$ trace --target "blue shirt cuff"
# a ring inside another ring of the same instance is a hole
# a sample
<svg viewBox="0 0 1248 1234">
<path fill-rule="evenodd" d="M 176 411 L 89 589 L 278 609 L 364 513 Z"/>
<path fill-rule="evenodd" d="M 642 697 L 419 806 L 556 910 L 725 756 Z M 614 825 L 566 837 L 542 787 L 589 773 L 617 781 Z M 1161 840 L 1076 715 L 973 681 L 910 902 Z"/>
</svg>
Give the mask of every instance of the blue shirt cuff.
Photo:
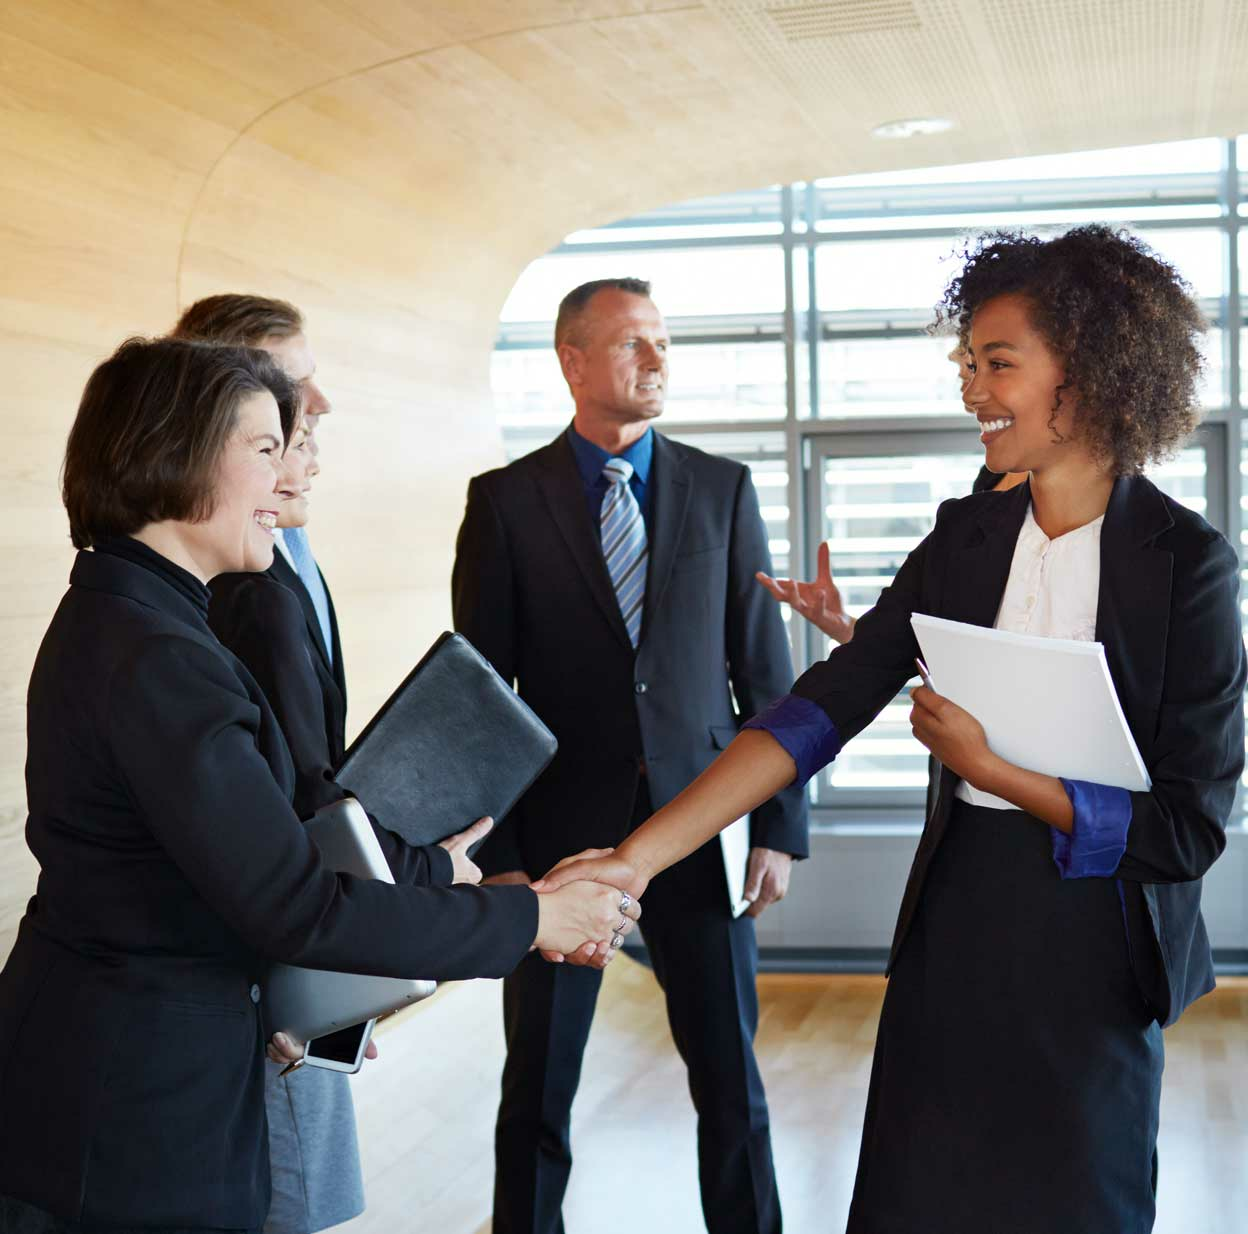
<svg viewBox="0 0 1248 1234">
<path fill-rule="evenodd" d="M 1053 827 L 1051 832 L 1053 858 L 1062 879 L 1114 876 L 1124 854 L 1133 810 L 1129 790 L 1080 781 L 1060 779 L 1073 809 L 1073 827 L 1069 835 Z"/>
<path fill-rule="evenodd" d="M 808 699 L 791 694 L 778 699 L 743 725 L 744 729 L 758 729 L 768 732 L 794 760 L 797 768 L 796 785 L 803 785 L 822 768 L 834 760 L 843 744 L 832 721 L 817 704 Z"/>
</svg>

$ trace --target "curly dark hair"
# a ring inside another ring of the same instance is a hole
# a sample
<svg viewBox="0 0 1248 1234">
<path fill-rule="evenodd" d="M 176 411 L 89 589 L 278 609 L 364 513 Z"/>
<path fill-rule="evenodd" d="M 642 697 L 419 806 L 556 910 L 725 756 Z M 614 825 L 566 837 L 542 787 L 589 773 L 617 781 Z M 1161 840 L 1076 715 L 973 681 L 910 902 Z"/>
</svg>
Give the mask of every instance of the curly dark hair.
<svg viewBox="0 0 1248 1234">
<path fill-rule="evenodd" d="M 1098 457 L 1117 474 L 1137 474 L 1149 463 L 1170 455 L 1194 429 L 1199 421 L 1198 382 L 1204 364 L 1197 340 L 1207 325 L 1182 276 L 1138 238 L 1103 225 L 1085 225 L 1050 239 L 1009 231 L 994 231 L 966 244 L 959 255 L 966 261 L 960 274 L 951 280 L 937 309 L 937 326 L 955 325 L 961 345 L 967 346 L 972 318 L 981 305 L 1000 294 L 1020 294 L 1030 301 L 1031 319 L 1064 367 L 1065 382 L 1058 387 L 1050 425 L 1057 439 L 1056 419 L 1064 391 L 1072 387 L 1079 392 L 1074 424 Z"/>
</svg>

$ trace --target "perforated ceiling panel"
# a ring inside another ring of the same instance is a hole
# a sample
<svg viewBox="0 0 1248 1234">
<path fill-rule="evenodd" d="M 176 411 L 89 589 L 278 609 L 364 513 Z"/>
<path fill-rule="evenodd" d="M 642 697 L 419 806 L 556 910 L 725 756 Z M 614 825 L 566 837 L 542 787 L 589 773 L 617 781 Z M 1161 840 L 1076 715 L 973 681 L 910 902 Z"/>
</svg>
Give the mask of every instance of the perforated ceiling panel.
<svg viewBox="0 0 1248 1234">
<path fill-rule="evenodd" d="M 754 0 L 705 0 L 731 27 L 757 61 L 781 83 L 828 140 L 829 159 L 860 167 L 949 162 L 1237 133 L 1248 127 L 1248 0 Z M 881 150 L 870 129 L 892 119 L 929 116 L 950 119 L 958 126 L 948 134 L 918 138 Z"/>
<path fill-rule="evenodd" d="M 768 6 L 766 13 L 781 35 L 789 41 L 837 36 L 871 31 L 919 28 L 919 19 L 914 4 L 907 0 L 846 0 L 835 5 L 823 2 Z"/>
</svg>

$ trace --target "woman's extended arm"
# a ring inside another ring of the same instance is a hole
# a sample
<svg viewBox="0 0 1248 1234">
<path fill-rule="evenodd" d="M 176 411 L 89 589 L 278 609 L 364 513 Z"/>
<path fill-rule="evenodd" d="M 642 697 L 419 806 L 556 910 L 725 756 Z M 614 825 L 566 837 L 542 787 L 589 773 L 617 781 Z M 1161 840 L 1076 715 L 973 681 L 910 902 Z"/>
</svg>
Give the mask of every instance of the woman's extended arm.
<svg viewBox="0 0 1248 1234">
<path fill-rule="evenodd" d="M 311 967 L 392 977 L 422 976 L 440 980 L 507 975 L 533 945 L 570 954 L 587 941 L 607 941 L 620 920 L 619 891 L 582 884 L 540 901 L 527 887 L 418 887 L 356 878 L 328 871 L 256 746 L 260 713 L 221 651 L 193 638 L 163 636 L 145 641 L 134 658 L 120 665 L 110 686 L 107 721 L 120 782 L 156 842 L 196 891 L 247 945 L 268 959 Z"/>
<path fill-rule="evenodd" d="M 712 836 L 797 779 L 802 783 L 833 758 L 843 743 L 867 725 L 912 675 L 917 644 L 909 621 L 921 594 L 925 560 L 935 531 L 910 554 L 873 609 L 858 622 L 854 639 L 808 670 L 794 686 L 793 692 L 753 719 L 720 756 L 695 781 L 631 835 L 610 857 L 561 865 L 533 885 L 540 892 L 580 878 L 611 881 L 637 895 L 652 877 L 701 845 Z"/>
<path fill-rule="evenodd" d="M 794 760 L 768 732 L 747 729 L 739 734 L 726 749 L 696 780 L 628 837 L 610 856 L 562 864 L 533 886 L 544 893 L 582 878 L 611 883 L 640 898 L 652 877 L 694 851 L 713 836 L 791 783 L 798 772 Z"/>
</svg>

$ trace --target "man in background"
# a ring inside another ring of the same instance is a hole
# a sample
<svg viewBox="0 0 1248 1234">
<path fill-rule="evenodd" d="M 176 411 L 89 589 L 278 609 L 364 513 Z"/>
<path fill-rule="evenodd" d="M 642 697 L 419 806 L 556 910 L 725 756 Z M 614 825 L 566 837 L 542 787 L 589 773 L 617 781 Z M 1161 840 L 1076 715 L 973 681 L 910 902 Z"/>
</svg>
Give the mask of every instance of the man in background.
<svg viewBox="0 0 1248 1234">
<path fill-rule="evenodd" d="M 223 294 L 200 299 L 184 311 L 172 333 L 174 337 L 226 345 L 256 347 L 269 352 L 299 389 L 309 448 L 317 454 L 316 430 L 321 418 L 331 412 L 330 402 L 315 380 L 316 365 L 300 311 L 287 301 L 244 294 Z M 316 652 L 314 664 L 325 705 L 328 748 L 333 758 L 340 759 L 345 749 L 346 681 L 337 619 L 330 591 L 316 562 L 305 527 L 275 528 L 276 548 L 271 574 L 296 595 L 304 612 L 310 640 Z"/>
<path fill-rule="evenodd" d="M 778 609 L 754 582 L 755 571 L 770 571 L 766 534 L 748 467 L 664 438 L 652 429 L 666 398 L 668 335 L 646 281 L 611 278 L 582 285 L 560 305 L 554 343 L 576 408 L 572 425 L 547 447 L 471 481 L 453 576 L 454 622 L 551 728 L 560 742 L 555 760 L 477 855 L 488 882 L 528 882 L 584 848 L 613 845 L 691 782 L 736 735 L 739 724 L 789 689 L 793 669 Z M 758 1016 L 754 916 L 786 892 L 792 859 L 808 854 L 807 813 L 803 791 L 790 788 L 754 811 L 747 881 L 748 915 L 733 917 L 718 837 L 652 882 L 646 894 L 642 928 L 698 1114 L 698 1156 L 703 1211 L 710 1234 L 777 1234 L 781 1226 L 766 1099 L 753 1048 Z M 494 1234 L 562 1234 L 561 1207 L 571 1167 L 570 1114 L 602 975 L 597 969 L 553 963 L 531 954 L 503 984 L 507 1053 L 496 1132 Z"/>
</svg>

